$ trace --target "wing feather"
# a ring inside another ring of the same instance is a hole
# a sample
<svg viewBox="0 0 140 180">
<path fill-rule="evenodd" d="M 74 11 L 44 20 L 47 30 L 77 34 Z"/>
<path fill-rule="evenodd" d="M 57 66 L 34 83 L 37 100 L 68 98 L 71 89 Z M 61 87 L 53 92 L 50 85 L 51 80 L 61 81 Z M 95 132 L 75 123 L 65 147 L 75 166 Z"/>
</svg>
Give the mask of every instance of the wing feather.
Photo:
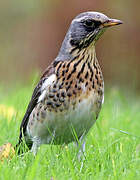
<svg viewBox="0 0 140 180">
<path fill-rule="evenodd" d="M 40 79 L 39 83 L 37 85 L 34 90 L 30 101 L 25 114 L 21 123 L 20 130 L 19 141 L 17 145 L 15 146 L 17 146 L 22 142 L 23 136 L 27 135 L 26 134 L 26 130 L 29 119 L 29 117 L 34 108 L 37 104 L 40 96 L 41 96 L 42 90 L 42 86 L 45 81 L 46 80 L 53 74 L 55 73 L 55 69 L 53 63 L 45 70 L 45 71 Z"/>
</svg>

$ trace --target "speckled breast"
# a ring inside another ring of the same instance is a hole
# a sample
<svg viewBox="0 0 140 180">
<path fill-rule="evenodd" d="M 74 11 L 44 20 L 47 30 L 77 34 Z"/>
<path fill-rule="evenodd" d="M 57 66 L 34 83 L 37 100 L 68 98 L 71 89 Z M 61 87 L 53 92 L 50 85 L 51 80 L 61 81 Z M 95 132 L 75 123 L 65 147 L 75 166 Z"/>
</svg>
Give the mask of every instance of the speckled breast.
<svg viewBox="0 0 140 180">
<path fill-rule="evenodd" d="M 58 64 L 55 72 L 56 76 L 52 83 L 46 89 L 44 97 L 33 110 L 30 116 L 29 121 L 27 128 L 28 134 L 31 138 L 35 137 L 39 137 L 42 143 L 49 143 L 54 142 L 52 143 L 59 144 L 68 143 L 81 137 L 82 135 L 87 133 L 94 123 L 100 111 L 103 98 L 103 79 L 100 78 L 102 72 L 96 72 L 97 67 L 94 71 L 91 65 L 87 61 L 83 66 L 83 63 L 80 64 L 80 60 L 76 62 L 77 66 L 73 63 L 65 62 Z"/>
</svg>

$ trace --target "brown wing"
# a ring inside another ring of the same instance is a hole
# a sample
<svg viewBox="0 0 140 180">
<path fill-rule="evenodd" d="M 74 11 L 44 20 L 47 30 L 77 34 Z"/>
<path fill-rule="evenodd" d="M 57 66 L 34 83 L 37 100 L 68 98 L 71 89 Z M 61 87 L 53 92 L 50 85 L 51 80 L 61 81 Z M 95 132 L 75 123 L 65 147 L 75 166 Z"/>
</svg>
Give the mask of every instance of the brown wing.
<svg viewBox="0 0 140 180">
<path fill-rule="evenodd" d="M 26 128 L 28 123 L 29 117 L 32 111 L 37 104 L 38 100 L 39 96 L 40 98 L 41 92 L 41 88 L 44 81 L 52 74 L 54 74 L 55 70 L 54 67 L 54 63 L 52 63 L 46 70 L 43 74 L 42 77 L 41 77 L 39 82 L 35 88 L 32 95 L 30 102 L 28 106 L 25 114 L 21 123 L 20 130 L 19 141 L 17 145 L 15 146 L 18 146 L 22 141 L 24 135 L 25 137 L 26 132 Z"/>
</svg>

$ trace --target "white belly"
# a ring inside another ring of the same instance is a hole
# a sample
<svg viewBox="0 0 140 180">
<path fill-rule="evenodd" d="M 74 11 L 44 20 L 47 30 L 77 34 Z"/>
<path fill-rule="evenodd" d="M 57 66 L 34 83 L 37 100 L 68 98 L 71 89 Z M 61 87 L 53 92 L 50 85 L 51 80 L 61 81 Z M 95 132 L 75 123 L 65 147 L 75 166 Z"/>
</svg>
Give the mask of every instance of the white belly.
<svg viewBox="0 0 140 180">
<path fill-rule="evenodd" d="M 27 132 L 30 137 L 34 140 L 36 138 L 40 140 L 40 144 L 48 144 L 52 142 L 54 142 L 54 144 L 62 144 L 71 142 L 71 141 L 79 139 L 82 135 L 87 133 L 94 123 L 98 114 L 100 110 L 100 103 L 98 103 L 98 99 L 96 95 L 95 94 L 93 95 L 88 97 L 88 99 L 84 99 L 79 103 L 77 104 L 75 110 L 70 107 L 66 110 L 62 112 L 58 112 L 56 113 L 47 111 L 46 113 L 46 117 L 43 121 L 39 121 L 36 119 L 34 120 L 32 128 L 28 128 L 28 125 L 27 128 Z"/>
</svg>

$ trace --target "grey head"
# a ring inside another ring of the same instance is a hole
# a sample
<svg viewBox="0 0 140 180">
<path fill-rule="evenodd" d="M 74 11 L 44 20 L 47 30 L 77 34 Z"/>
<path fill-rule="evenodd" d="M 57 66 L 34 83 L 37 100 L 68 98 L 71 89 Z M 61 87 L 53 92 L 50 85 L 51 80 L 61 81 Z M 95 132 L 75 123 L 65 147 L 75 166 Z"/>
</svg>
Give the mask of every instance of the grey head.
<svg viewBox="0 0 140 180">
<path fill-rule="evenodd" d="M 59 53 L 56 59 L 56 60 L 60 60 L 60 57 L 62 61 L 67 59 L 68 60 L 72 58 L 72 52 L 77 49 L 80 51 L 81 49 L 86 48 L 90 45 L 95 45 L 95 44 L 100 37 L 105 31 L 107 28 L 112 26 L 122 24 L 122 21 L 116 19 L 112 19 L 101 13 L 97 12 L 91 12 L 85 12 L 80 14 L 73 19 L 70 26 L 68 31 L 63 42 Z"/>
</svg>

